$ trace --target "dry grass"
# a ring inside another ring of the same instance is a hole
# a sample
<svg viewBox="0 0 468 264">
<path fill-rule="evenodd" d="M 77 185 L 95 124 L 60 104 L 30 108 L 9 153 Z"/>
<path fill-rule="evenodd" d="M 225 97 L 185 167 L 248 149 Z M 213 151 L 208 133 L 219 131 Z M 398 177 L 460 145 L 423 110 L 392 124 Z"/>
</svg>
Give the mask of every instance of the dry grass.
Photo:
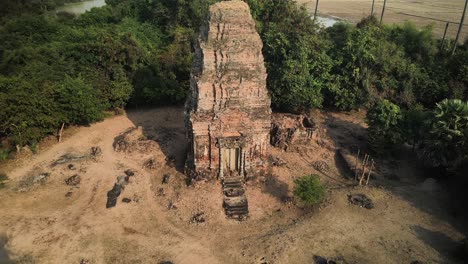
<svg viewBox="0 0 468 264">
<path fill-rule="evenodd" d="M 434 26 L 434 32 L 437 37 L 442 37 L 446 25 L 446 21 L 454 22 L 454 24 L 450 24 L 447 34 L 448 37 L 454 39 L 458 29 L 458 24 L 461 18 L 465 0 L 447 0 L 443 1 L 433 0 L 398 0 L 400 1 L 388 0 L 385 13 L 384 22 L 389 24 L 396 23 L 401 23 L 407 20 L 411 21 L 421 27 L 431 24 Z M 372 0 L 328 0 L 319 2 L 319 14 L 331 15 L 341 17 L 354 23 L 358 22 L 361 18 L 370 14 L 372 4 Z M 315 0 L 296 0 L 300 4 L 305 4 L 308 10 L 313 11 L 315 7 Z M 383 0 L 375 0 L 375 14 L 380 17 L 383 5 Z M 468 28 L 466 26 L 460 38 L 463 40 L 468 36 Z M 427 18 L 433 18 L 433 20 Z"/>
</svg>

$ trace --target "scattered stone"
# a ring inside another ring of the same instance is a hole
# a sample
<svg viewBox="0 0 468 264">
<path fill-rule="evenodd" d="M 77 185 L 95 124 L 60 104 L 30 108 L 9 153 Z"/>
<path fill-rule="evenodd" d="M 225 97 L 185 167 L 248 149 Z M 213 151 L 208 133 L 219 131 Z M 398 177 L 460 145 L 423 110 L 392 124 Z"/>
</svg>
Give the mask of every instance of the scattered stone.
<svg viewBox="0 0 468 264">
<path fill-rule="evenodd" d="M 259 259 L 259 264 L 270 264 L 269 260 L 268 262 L 266 258 L 266 256 L 265 258 L 264 256 Z"/>
<path fill-rule="evenodd" d="M 164 188 L 160 188 L 158 189 L 156 194 L 158 195 L 156 196 L 163 196 L 161 197 L 165 196 L 165 192 Z"/>
<path fill-rule="evenodd" d="M 370 209 L 374 208 L 374 205 L 371 199 L 366 196 L 367 195 L 361 194 L 351 194 L 353 195 L 348 195 L 348 199 L 351 204 L 357 205 L 364 208 L 369 209 Z"/>
<path fill-rule="evenodd" d="M 273 166 L 281 167 L 287 164 L 286 163 L 286 162 L 280 158 L 278 157 L 274 157 L 270 156 L 270 161 Z"/>
<path fill-rule="evenodd" d="M 70 191 L 66 193 L 65 196 L 66 197 L 71 197 L 73 193 L 73 192 Z"/>
<path fill-rule="evenodd" d="M 162 185 L 163 184 L 168 184 L 169 183 L 170 175 L 168 174 L 167 174 L 163 175 Z"/>
<path fill-rule="evenodd" d="M 148 159 L 148 160 L 144 162 L 143 167 L 148 169 L 153 170 L 159 167 L 158 166 L 158 165 L 155 159 L 156 158 L 152 158 Z"/>
<path fill-rule="evenodd" d="M 34 172 L 22 178 L 18 183 L 18 192 L 26 192 L 30 190 L 34 185 L 39 184 L 43 184 L 47 181 L 51 174 L 47 172 L 43 172 L 39 173 L 37 172 L 42 170 L 39 168 L 34 168 Z"/>
<path fill-rule="evenodd" d="M 119 152 L 131 153 L 136 151 L 146 153 L 157 149 L 157 143 L 151 140 L 149 140 L 144 136 L 142 127 L 131 127 L 121 134 L 114 139 L 113 145 L 114 151 Z"/>
<path fill-rule="evenodd" d="M 334 258 L 332 258 L 328 259 L 321 256 L 319 256 L 315 255 L 313 258 L 314 263 L 317 264 L 344 264 L 349 263 L 341 256 Z"/>
<path fill-rule="evenodd" d="M 294 197 L 288 196 L 283 196 L 281 199 L 282 202 L 289 205 L 294 203 Z"/>
<path fill-rule="evenodd" d="M 94 146 L 96 147 L 92 147 L 91 150 L 91 156 L 96 157 L 101 156 L 102 154 L 102 149 L 98 146 Z"/>
<path fill-rule="evenodd" d="M 81 177 L 77 174 L 74 175 L 69 178 L 65 180 L 66 185 L 72 186 L 76 186 L 80 184 L 81 181 Z"/>
<path fill-rule="evenodd" d="M 74 164 L 69 164 L 68 167 L 69 170 L 75 170 L 76 168 Z"/>
<path fill-rule="evenodd" d="M 116 205 L 118 196 L 120 195 L 123 188 L 122 186 L 116 183 L 113 188 L 113 189 L 108 192 L 107 194 L 108 200 L 107 198 L 106 208 L 116 207 L 114 206 Z"/>
<path fill-rule="evenodd" d="M 173 264 L 173 262 L 169 261 L 162 261 L 158 262 L 158 264 Z"/>
<path fill-rule="evenodd" d="M 80 155 L 66 154 L 62 156 L 50 165 L 53 167 L 57 165 L 66 164 L 64 163 L 74 162 L 87 159 L 90 158 L 86 155 Z"/>
<path fill-rule="evenodd" d="M 306 116 L 302 115 L 286 114 L 274 114 L 272 117 L 272 125 L 270 133 L 270 141 L 273 146 L 280 148 L 286 151 L 292 147 L 296 148 L 300 148 L 308 145 L 310 141 L 318 136 L 318 131 L 317 127 L 313 121 Z"/>
<path fill-rule="evenodd" d="M 134 193 L 133 198 L 132 200 L 137 203 L 140 201 L 140 197 L 139 197 L 135 194 Z"/>
<path fill-rule="evenodd" d="M 124 198 L 123 197 L 122 202 L 126 203 L 130 203 L 132 200 L 128 198 Z"/>
<path fill-rule="evenodd" d="M 125 176 L 121 175 L 122 176 L 118 176 L 117 179 L 117 184 L 123 186 L 121 187 L 125 187 L 128 184 L 129 176 Z"/>
<path fill-rule="evenodd" d="M 133 170 L 129 169 L 128 169 L 124 172 L 127 176 L 131 177 L 135 175 L 135 172 Z"/>
<path fill-rule="evenodd" d="M 329 170 L 329 166 L 326 162 L 322 161 L 315 161 L 311 164 L 313 168 L 320 172 L 328 172 Z"/>
<path fill-rule="evenodd" d="M 170 202 L 169 200 L 168 208 L 169 210 L 174 209 L 178 209 L 177 205 L 176 204 L 176 203 L 171 200 Z"/>
<path fill-rule="evenodd" d="M 34 184 L 39 183 L 43 183 L 49 178 L 50 174 L 51 173 L 42 173 L 38 175 L 33 177 L 32 182 Z"/>
<path fill-rule="evenodd" d="M 204 223 L 205 221 L 205 216 L 204 218 L 205 213 L 203 212 L 196 212 L 198 213 L 193 213 L 191 218 L 190 223 L 195 224 Z"/>
<path fill-rule="evenodd" d="M 90 264 L 91 262 L 87 259 L 81 259 L 80 262 L 80 264 Z"/>
<path fill-rule="evenodd" d="M 415 260 L 410 263 L 411 264 L 426 264 L 424 262 L 417 260 Z"/>
</svg>

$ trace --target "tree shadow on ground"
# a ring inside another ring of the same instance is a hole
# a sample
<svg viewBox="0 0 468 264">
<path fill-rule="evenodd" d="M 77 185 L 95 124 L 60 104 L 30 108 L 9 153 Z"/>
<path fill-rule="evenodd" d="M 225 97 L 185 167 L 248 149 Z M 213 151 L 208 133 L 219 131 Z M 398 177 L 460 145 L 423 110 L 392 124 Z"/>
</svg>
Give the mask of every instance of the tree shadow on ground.
<svg viewBox="0 0 468 264">
<path fill-rule="evenodd" d="M 127 116 L 133 123 L 136 127 L 141 126 L 143 130 L 143 134 L 150 140 L 157 142 L 167 161 L 174 161 L 175 168 L 180 172 L 184 172 L 185 163 L 187 148 L 187 142 L 185 132 L 183 107 L 164 107 L 164 108 L 137 110 L 127 110 Z"/>
<path fill-rule="evenodd" d="M 277 176 L 272 175 L 268 177 L 267 178 L 262 188 L 262 192 L 266 193 L 272 196 L 281 202 L 284 202 L 289 198 L 288 193 L 288 184 L 285 183 L 279 180 Z"/>
<path fill-rule="evenodd" d="M 450 263 L 460 263 L 463 259 L 463 245 L 460 241 L 456 241 L 444 234 L 439 232 L 429 230 L 420 226 L 411 226 L 411 230 L 415 232 L 418 238 L 422 240 L 426 244 L 430 246 L 438 252 L 443 256 L 452 261 Z"/>
<path fill-rule="evenodd" d="M 398 155 L 389 154 L 385 157 L 375 157 L 376 163 L 387 169 L 378 177 L 371 180 L 370 185 L 381 187 L 420 210 L 429 214 L 450 224 L 458 231 L 466 234 L 468 230 L 464 216 L 458 215 L 455 218 L 453 202 L 455 198 L 450 188 L 447 188 L 442 182 L 436 182 L 432 190 L 423 190 L 423 186 L 427 176 L 424 172 L 415 154 L 409 149 L 403 149 L 398 151 Z M 337 148 L 341 148 L 346 150 L 354 156 L 357 154 L 357 149 L 360 149 L 361 159 L 364 153 L 372 153 L 366 138 L 367 136 L 366 129 L 362 125 L 348 121 L 336 115 L 327 114 L 324 123 L 327 128 L 327 134 L 331 139 Z M 350 168 L 345 163 L 340 156 L 335 154 L 335 164 L 340 174 L 345 178 L 354 179 L 354 175 Z M 432 239 L 438 239 L 437 234 L 431 234 L 419 228 L 418 231 L 428 244 L 435 243 Z M 398 175 L 397 180 L 387 178 L 385 174 L 393 171 Z M 449 243 L 447 248 L 457 245 L 455 243 Z M 397 165 L 393 169 L 391 164 Z"/>
<path fill-rule="evenodd" d="M 8 250 L 5 247 L 8 241 L 8 240 L 5 236 L 1 235 L 0 236 L 0 263 L 5 264 L 9 264 L 14 262 L 10 259 Z"/>
</svg>

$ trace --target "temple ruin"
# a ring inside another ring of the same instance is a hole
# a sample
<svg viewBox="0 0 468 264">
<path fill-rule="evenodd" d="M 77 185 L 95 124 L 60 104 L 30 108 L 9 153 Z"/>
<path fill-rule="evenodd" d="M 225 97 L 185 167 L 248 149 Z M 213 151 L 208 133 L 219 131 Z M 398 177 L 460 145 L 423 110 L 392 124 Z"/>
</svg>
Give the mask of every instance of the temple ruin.
<svg viewBox="0 0 468 264">
<path fill-rule="evenodd" d="M 242 178 L 264 172 L 267 166 L 266 162 L 267 150 L 270 142 L 271 110 L 270 106 L 271 102 L 266 86 L 266 80 L 267 76 L 262 53 L 262 42 L 255 28 L 255 22 L 251 15 L 247 4 L 239 0 L 220 2 L 211 6 L 209 10 L 208 20 L 201 28 L 200 35 L 196 46 L 191 78 L 191 92 L 186 104 L 186 122 L 189 145 L 187 164 L 187 168 L 200 177 L 217 177 L 224 181 L 228 178 L 238 177 Z"/>
</svg>

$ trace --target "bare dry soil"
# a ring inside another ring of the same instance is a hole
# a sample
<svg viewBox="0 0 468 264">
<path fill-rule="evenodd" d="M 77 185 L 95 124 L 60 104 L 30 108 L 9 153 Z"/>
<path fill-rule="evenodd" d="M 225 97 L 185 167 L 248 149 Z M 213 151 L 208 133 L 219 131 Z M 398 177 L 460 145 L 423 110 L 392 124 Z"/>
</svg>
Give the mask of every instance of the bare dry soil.
<svg viewBox="0 0 468 264">
<path fill-rule="evenodd" d="M 216 180 L 187 185 L 182 171 L 186 147 L 182 108 L 162 108 L 147 110 L 132 111 L 90 126 L 76 129 L 73 134 L 66 130 L 63 142 L 39 150 L 37 154 L 3 164 L 2 169 L 11 179 L 0 192 L 0 263 L 159 263 L 165 261 L 177 263 L 312 263 L 318 256 L 346 261 L 346 263 L 408 263 L 417 260 L 427 263 L 463 263 L 457 253 L 466 223 L 451 213 L 452 207 L 444 187 L 436 183 L 429 184 L 414 167 L 414 161 L 408 158 L 390 161 L 379 161 L 381 170 L 397 177 L 376 177 L 368 187 L 356 187 L 346 174 L 336 156 L 336 148 L 353 145 L 365 147 L 364 113 L 343 114 L 316 112 L 312 115 L 321 128 L 322 135 L 308 147 L 295 152 L 285 152 L 272 147 L 271 155 L 284 161 L 285 165 L 273 167 L 270 176 L 262 176 L 246 184 L 250 218 L 242 222 L 226 219 L 222 207 L 221 184 Z M 292 180 L 296 177 L 316 172 L 328 188 L 326 200 L 318 206 L 308 207 L 292 200 Z M 133 151 L 116 152 L 113 147 L 114 139 L 129 128 L 137 126 L 144 128 L 139 147 Z M 112 208 L 106 208 L 107 194 L 128 169 L 134 172 Z M 375 207 L 370 210 L 349 204 L 347 195 L 361 192 L 373 200 Z M 103 153 L 95 157 L 89 155 L 91 147 L 99 146 Z M 318 161 L 325 163 L 321 172 L 315 170 L 311 164 Z M 168 183 L 163 183 L 164 175 L 169 175 Z M 203 216 L 192 221 L 195 214 Z M 72 160 L 60 159 L 65 155 Z"/>
</svg>

